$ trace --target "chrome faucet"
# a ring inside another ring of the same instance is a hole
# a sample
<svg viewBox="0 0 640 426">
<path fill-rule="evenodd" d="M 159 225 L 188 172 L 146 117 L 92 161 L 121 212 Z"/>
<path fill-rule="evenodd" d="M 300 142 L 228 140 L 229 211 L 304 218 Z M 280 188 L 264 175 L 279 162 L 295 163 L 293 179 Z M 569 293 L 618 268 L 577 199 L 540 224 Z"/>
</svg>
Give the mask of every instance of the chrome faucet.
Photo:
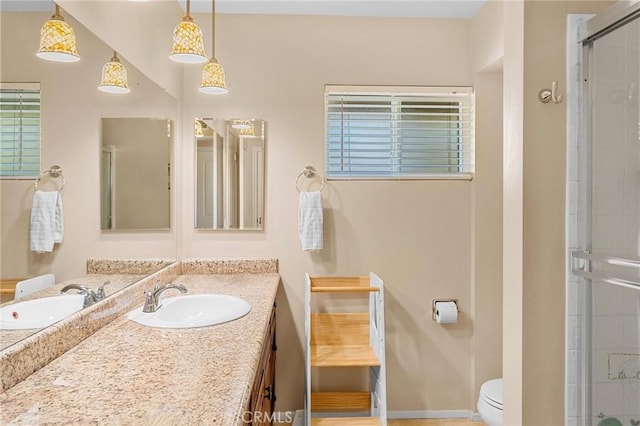
<svg viewBox="0 0 640 426">
<path fill-rule="evenodd" d="M 106 285 L 110 284 L 110 281 L 107 281 L 100 285 L 97 291 L 94 290 L 84 285 L 78 284 L 70 284 L 66 286 L 61 289 L 61 294 L 65 294 L 68 290 L 78 290 L 78 293 L 84 295 L 83 309 L 99 301 L 104 299 L 106 295 L 104 288 Z"/>
<path fill-rule="evenodd" d="M 187 289 L 183 285 L 179 284 L 167 284 L 163 286 L 159 286 L 159 283 L 156 283 L 153 290 L 145 290 L 145 297 L 146 295 L 145 302 L 143 308 L 143 313 L 151 313 L 155 312 L 162 306 L 160 298 L 161 294 L 165 291 L 171 289 L 175 289 L 179 290 L 183 294 L 187 292 Z"/>
</svg>

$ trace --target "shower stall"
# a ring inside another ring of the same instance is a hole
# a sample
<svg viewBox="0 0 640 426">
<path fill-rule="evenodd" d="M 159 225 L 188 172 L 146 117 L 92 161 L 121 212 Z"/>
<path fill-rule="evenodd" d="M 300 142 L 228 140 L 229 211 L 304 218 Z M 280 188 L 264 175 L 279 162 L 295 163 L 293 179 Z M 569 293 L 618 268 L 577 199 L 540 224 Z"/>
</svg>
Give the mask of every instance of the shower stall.
<svg viewBox="0 0 640 426">
<path fill-rule="evenodd" d="M 569 83 L 574 82 L 574 98 L 568 105 L 568 223 L 567 338 L 567 424 L 601 426 L 640 426 L 640 122 L 639 99 L 640 77 L 640 1 L 622 1 L 601 13 L 573 26 L 578 32 L 570 33 L 568 50 L 575 49 L 575 62 L 569 52 L 568 69 Z"/>
</svg>

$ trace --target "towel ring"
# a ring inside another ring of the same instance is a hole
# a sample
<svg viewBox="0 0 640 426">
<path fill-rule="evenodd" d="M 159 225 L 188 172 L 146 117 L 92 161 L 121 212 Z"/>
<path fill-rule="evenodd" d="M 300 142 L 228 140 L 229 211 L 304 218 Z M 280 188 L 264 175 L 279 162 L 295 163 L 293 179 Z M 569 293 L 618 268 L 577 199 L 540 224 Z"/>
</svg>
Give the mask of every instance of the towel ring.
<svg viewBox="0 0 640 426">
<path fill-rule="evenodd" d="M 306 178 L 310 179 L 317 176 L 321 178 L 321 186 L 319 190 L 320 191 L 322 191 L 324 187 L 325 183 L 325 181 L 323 177 L 319 174 L 313 166 L 306 166 L 303 170 L 303 171 L 299 173 L 296 179 L 296 188 L 298 192 L 302 192 L 299 186 L 299 181 L 302 176 L 306 177 Z"/>
<path fill-rule="evenodd" d="M 38 185 L 43 176 L 47 174 L 54 178 L 62 178 L 62 182 L 61 186 L 58 190 L 59 192 L 62 191 L 65 185 L 65 179 L 63 175 L 61 166 L 57 165 L 52 165 L 49 170 L 45 170 L 41 172 L 41 176 L 37 177 L 35 181 L 35 188 L 38 189 Z"/>
</svg>

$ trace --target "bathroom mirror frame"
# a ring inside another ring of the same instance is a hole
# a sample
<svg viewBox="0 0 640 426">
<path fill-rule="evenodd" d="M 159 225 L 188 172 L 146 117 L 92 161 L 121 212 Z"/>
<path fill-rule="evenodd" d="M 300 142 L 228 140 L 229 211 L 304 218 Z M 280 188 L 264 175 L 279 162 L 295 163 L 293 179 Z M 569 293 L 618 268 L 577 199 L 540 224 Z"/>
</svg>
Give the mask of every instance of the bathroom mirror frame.
<svg viewBox="0 0 640 426">
<path fill-rule="evenodd" d="M 263 119 L 249 118 L 194 118 L 194 228 L 198 231 L 249 232 L 264 232 L 266 173 L 266 123 Z"/>
<path fill-rule="evenodd" d="M 175 131 L 174 119 L 167 117 L 142 117 L 101 117 L 100 126 L 100 232 L 107 234 L 162 232 L 171 232 L 174 213 L 173 198 L 173 179 Z M 162 150 L 158 150 L 156 145 L 164 128 L 166 122 L 166 147 L 162 136 Z M 143 213 L 158 212 L 148 227 L 144 225 L 149 216 Z M 141 134 L 151 134 L 150 139 L 145 142 Z M 152 166 L 141 170 L 139 166 Z"/>
</svg>

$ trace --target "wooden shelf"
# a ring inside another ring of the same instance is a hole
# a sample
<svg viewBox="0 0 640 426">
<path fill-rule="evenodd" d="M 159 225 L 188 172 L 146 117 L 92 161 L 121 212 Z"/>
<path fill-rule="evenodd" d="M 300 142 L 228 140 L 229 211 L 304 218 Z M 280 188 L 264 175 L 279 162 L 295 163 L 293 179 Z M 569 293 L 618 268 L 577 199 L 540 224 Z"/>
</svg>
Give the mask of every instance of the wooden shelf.
<svg viewBox="0 0 640 426">
<path fill-rule="evenodd" d="M 380 361 L 374 352 L 370 345 L 311 345 L 311 367 L 354 367 L 361 366 L 363 367 L 380 366 Z"/>
<path fill-rule="evenodd" d="M 327 412 L 358 411 L 369 411 L 371 408 L 371 394 L 367 391 L 360 391 L 358 392 L 312 392 L 311 397 L 311 407 L 312 411 Z"/>
<path fill-rule="evenodd" d="M 311 345 L 369 345 L 370 341 L 370 321 L 368 313 L 313 313 L 311 316 Z"/>
<path fill-rule="evenodd" d="M 370 286 L 370 280 L 368 276 L 360 276 L 358 277 L 311 277 L 311 292 L 366 292 L 379 291 L 379 288 Z"/>
<path fill-rule="evenodd" d="M 366 276 L 324 276 L 312 277 L 305 273 L 305 424 L 312 426 L 387 426 L 385 346 L 384 335 L 384 282 L 372 271 Z M 316 384 L 312 385 L 311 381 L 328 373 L 326 367 L 337 367 L 343 372 L 360 370 L 368 376 L 367 384 L 362 383 L 342 390 Z M 345 293 L 349 293 L 348 298 L 359 299 L 360 304 L 356 306 L 335 306 Z M 363 302 L 368 302 L 369 309 L 363 312 Z M 330 297 L 332 292 L 337 297 Z"/>
<path fill-rule="evenodd" d="M 369 417 L 334 417 L 330 418 L 311 418 L 311 425 L 313 426 L 380 426 L 381 423 L 379 418 Z"/>
</svg>

